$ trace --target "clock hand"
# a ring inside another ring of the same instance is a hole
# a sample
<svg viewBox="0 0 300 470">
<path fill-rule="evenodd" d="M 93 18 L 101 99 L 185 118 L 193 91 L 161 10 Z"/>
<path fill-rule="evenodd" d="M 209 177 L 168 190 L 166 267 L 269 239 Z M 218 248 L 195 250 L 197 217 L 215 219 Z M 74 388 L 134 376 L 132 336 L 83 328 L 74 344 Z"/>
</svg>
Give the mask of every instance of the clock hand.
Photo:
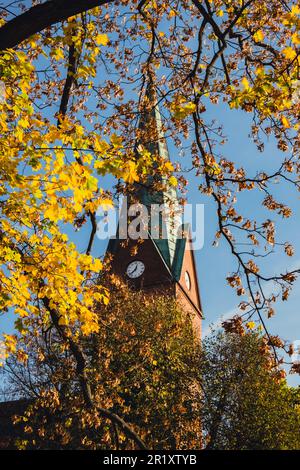
<svg viewBox="0 0 300 470">
<path fill-rule="evenodd" d="M 134 273 L 137 267 L 138 266 L 132 266 L 129 271 L 130 274 Z"/>
</svg>

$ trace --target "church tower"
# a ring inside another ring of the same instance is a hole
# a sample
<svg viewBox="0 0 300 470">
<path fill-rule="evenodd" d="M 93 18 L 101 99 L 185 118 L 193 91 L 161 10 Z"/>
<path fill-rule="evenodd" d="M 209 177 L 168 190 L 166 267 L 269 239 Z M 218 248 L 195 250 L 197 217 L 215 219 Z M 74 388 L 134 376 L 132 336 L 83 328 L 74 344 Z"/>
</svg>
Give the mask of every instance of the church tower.
<svg viewBox="0 0 300 470">
<path fill-rule="evenodd" d="M 149 177 L 146 183 L 140 184 L 135 182 L 134 193 L 127 198 L 128 206 L 123 205 L 121 212 L 121 218 L 125 216 L 128 223 L 127 210 L 130 204 L 135 203 L 141 204 L 147 208 L 148 214 L 145 226 L 147 227 L 146 234 L 142 239 L 133 239 L 128 235 L 120 234 L 120 223 L 116 238 L 111 238 L 108 245 L 107 252 L 111 258 L 111 272 L 122 278 L 134 289 L 141 289 L 146 292 L 162 295 L 171 296 L 176 299 L 185 311 L 192 314 L 195 333 L 200 341 L 202 312 L 196 267 L 189 224 L 182 225 L 182 206 L 180 205 L 176 189 L 164 178 L 159 176 L 154 182 L 154 177 Z M 162 128 L 162 122 L 153 85 L 149 83 L 146 91 L 137 134 L 137 147 L 142 144 L 150 153 L 168 161 L 170 160 L 165 137 Z M 157 208 L 163 205 L 168 210 L 157 213 Z"/>
</svg>

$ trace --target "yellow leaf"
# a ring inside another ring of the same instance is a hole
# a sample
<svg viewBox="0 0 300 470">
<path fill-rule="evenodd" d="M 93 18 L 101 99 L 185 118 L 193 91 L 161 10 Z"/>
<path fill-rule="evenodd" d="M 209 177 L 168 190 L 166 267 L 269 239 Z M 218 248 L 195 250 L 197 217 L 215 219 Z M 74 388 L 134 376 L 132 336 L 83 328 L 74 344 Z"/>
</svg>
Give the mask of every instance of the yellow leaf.
<svg viewBox="0 0 300 470">
<path fill-rule="evenodd" d="M 17 339 L 15 335 L 13 335 L 3 334 L 4 342 L 6 350 L 8 354 L 16 352 L 17 346 Z"/>
<path fill-rule="evenodd" d="M 67 428 L 71 427 L 73 420 L 72 418 L 68 418 L 65 422 L 65 427 Z"/>
<path fill-rule="evenodd" d="M 105 161 L 101 161 L 99 160 L 94 163 L 94 168 L 100 170 L 104 171 L 103 172 L 103 174 L 106 172 L 106 168 L 104 168 L 108 165 L 107 164 Z"/>
<path fill-rule="evenodd" d="M 296 6 L 292 6 L 291 11 L 291 15 L 293 16 L 300 15 L 300 8 L 297 4 Z"/>
<path fill-rule="evenodd" d="M 192 102 L 184 102 L 184 98 L 182 96 L 179 103 L 172 103 L 170 107 L 171 110 L 173 114 L 174 118 L 179 120 L 183 119 L 189 115 L 196 111 L 196 104 Z"/>
<path fill-rule="evenodd" d="M 221 173 L 221 169 L 219 165 L 216 163 L 214 163 L 213 168 L 213 173 L 217 175 Z"/>
<path fill-rule="evenodd" d="M 173 164 L 169 161 L 168 160 L 164 162 L 163 167 L 163 171 L 174 171 L 174 169 Z"/>
<path fill-rule="evenodd" d="M 263 40 L 264 38 L 264 32 L 262 30 L 258 30 L 258 32 L 257 30 L 253 36 L 254 41 L 259 42 Z"/>
<path fill-rule="evenodd" d="M 176 187 L 178 183 L 177 178 L 173 176 L 172 175 L 169 179 L 169 184 L 172 186 Z"/>
<path fill-rule="evenodd" d="M 114 133 L 113 133 L 110 140 L 111 140 L 112 145 L 115 147 L 121 147 L 122 143 L 122 137 L 118 136 Z"/>
<path fill-rule="evenodd" d="M 298 45 L 300 44 L 300 36 L 298 32 L 295 32 L 292 36 L 292 43 Z"/>
<path fill-rule="evenodd" d="M 100 203 L 101 207 L 105 210 L 107 210 L 113 207 L 113 201 L 111 199 L 107 198 L 102 198 L 100 201 Z"/>
<path fill-rule="evenodd" d="M 23 128 L 27 128 L 29 127 L 29 123 L 28 119 L 24 117 L 25 118 L 20 118 L 18 122 L 19 126 Z"/>
<path fill-rule="evenodd" d="M 126 164 L 122 173 L 122 178 L 123 176 L 124 181 L 130 184 L 134 183 L 135 181 L 139 181 L 139 178 L 136 171 L 136 166 L 135 162 L 131 161 L 128 161 Z"/>
<path fill-rule="evenodd" d="M 97 258 L 98 259 L 95 259 L 93 263 L 90 267 L 91 270 L 95 272 L 99 272 L 102 268 L 102 264 L 101 260 Z"/>
<path fill-rule="evenodd" d="M 255 322 L 251 321 L 252 322 L 249 322 L 246 324 L 247 328 L 251 330 L 252 329 L 254 329 L 256 325 Z"/>
<path fill-rule="evenodd" d="M 265 73 L 264 67 L 260 66 L 255 70 L 255 74 L 260 77 L 264 75 Z"/>
<path fill-rule="evenodd" d="M 61 326 L 67 326 L 69 324 L 69 320 L 66 315 L 61 315 L 59 318 L 58 324 Z"/>
<path fill-rule="evenodd" d="M 64 58 L 64 54 L 63 49 L 57 48 L 58 49 L 54 49 L 53 53 L 51 54 L 54 59 L 58 61 L 59 60 Z"/>
<path fill-rule="evenodd" d="M 242 77 L 244 78 L 241 80 L 241 82 L 245 90 L 249 90 L 250 88 L 249 82 L 248 81 L 246 77 Z"/>
<path fill-rule="evenodd" d="M 293 60 L 297 55 L 296 51 L 291 47 L 288 47 L 282 50 L 283 53 L 287 59 Z"/>
<path fill-rule="evenodd" d="M 108 34 L 98 34 L 95 38 L 96 43 L 99 45 L 107 46 L 106 45 L 108 44 L 109 40 L 108 36 L 106 35 Z"/>
<path fill-rule="evenodd" d="M 289 120 L 284 116 L 282 116 L 281 121 L 282 119 L 282 124 L 283 124 L 285 128 L 290 128 L 291 126 Z"/>
<path fill-rule="evenodd" d="M 47 218 L 52 221 L 56 221 L 58 218 L 59 211 L 59 207 L 57 203 L 55 203 L 48 206 L 44 213 L 44 217 Z"/>
<path fill-rule="evenodd" d="M 217 163 L 215 163 L 211 165 L 206 165 L 205 169 L 208 174 L 213 175 L 217 175 L 221 173 L 221 169 Z"/>
</svg>

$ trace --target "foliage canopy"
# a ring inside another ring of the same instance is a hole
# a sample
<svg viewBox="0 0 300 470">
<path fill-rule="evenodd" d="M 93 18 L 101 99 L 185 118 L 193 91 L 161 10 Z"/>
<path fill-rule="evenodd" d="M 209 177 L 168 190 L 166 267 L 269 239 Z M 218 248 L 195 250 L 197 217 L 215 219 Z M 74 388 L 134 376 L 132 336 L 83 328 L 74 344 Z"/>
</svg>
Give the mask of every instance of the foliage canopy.
<svg viewBox="0 0 300 470">
<path fill-rule="evenodd" d="M 150 0 L 94 1 L 49 0 L 44 2 L 15 2 L 0 11 L 0 67 L 2 96 L 0 102 L 0 192 L 1 225 L 0 230 L 1 281 L 0 304 L 1 312 L 14 311 L 18 333 L 24 340 L 35 325 L 37 337 L 48 329 L 54 329 L 72 355 L 86 406 L 93 409 L 93 401 L 82 346 L 82 335 L 88 337 L 101 331 L 97 309 L 109 303 L 109 291 L 97 279 L 103 263 L 95 257 L 96 209 L 112 205 L 113 194 L 104 190 L 103 177 L 109 174 L 118 180 L 117 190 L 121 192 L 151 175 L 163 175 L 169 183 L 184 191 L 187 182 L 180 172 L 180 162 L 173 166 L 134 143 L 142 137 L 137 129 L 139 115 L 145 103 L 144 95 L 147 84 L 152 83 L 164 112 L 163 127 L 169 139 L 181 151 L 187 147 L 192 158 L 189 169 L 199 178 L 200 193 L 214 200 L 216 211 L 216 245 L 220 238 L 224 239 L 236 261 L 236 269 L 226 279 L 241 298 L 242 318 L 249 324 L 258 318 L 265 330 L 264 314 L 270 317 L 275 313 L 273 304 L 278 298 L 287 299 L 300 269 L 282 273 L 264 273 L 259 264 L 260 258 L 278 247 L 291 257 L 294 252 L 291 242 L 276 239 L 274 217 L 290 218 L 291 210 L 286 202 L 277 199 L 273 183 L 278 181 L 291 192 L 299 190 L 299 51 L 300 9 L 297 1 L 271 0 L 184 0 L 175 2 Z M 250 174 L 241 162 L 234 162 L 222 154 L 221 146 L 224 141 L 221 125 L 207 118 L 207 107 L 222 101 L 229 108 L 242 110 L 253 115 L 251 134 L 259 150 L 263 150 L 265 136 L 273 136 L 282 154 L 271 170 Z M 243 214 L 236 204 L 241 192 L 259 191 L 267 214 L 263 221 Z M 18 350 L 19 361 L 27 362 L 27 352 L 17 348 L 17 335 L 6 334 L 2 350 L 4 358 Z M 78 230 L 86 221 L 91 230 L 83 253 L 72 240 L 72 228 Z M 284 344 L 275 338 L 269 338 L 275 348 Z M 274 288 L 271 295 L 266 287 L 269 282 Z M 240 329 L 239 319 L 230 328 Z M 294 364 L 294 371 L 300 371 L 299 364 Z"/>
<path fill-rule="evenodd" d="M 28 368 L 22 367 L 15 356 L 11 356 L 7 363 L 9 388 L 12 395 L 32 400 L 27 410 L 19 420 L 26 433 L 18 442 L 19 448 L 82 449 L 128 449 L 135 445 L 125 432 L 99 411 L 103 407 L 123 418 L 150 449 L 194 449 L 204 447 L 211 449 L 300 449 L 299 389 L 290 389 L 276 364 L 266 337 L 252 331 L 242 336 L 235 333 L 218 333 L 206 338 L 201 346 L 194 336 L 192 321 L 171 298 L 146 296 L 140 292 L 129 292 L 127 286 L 114 279 L 110 286 L 112 297 L 110 303 L 99 311 L 100 330 L 81 342 L 87 362 L 88 378 L 95 407 L 91 410 L 86 409 L 76 374 L 74 360 L 59 337 L 49 330 L 41 337 L 36 337 L 34 327 L 25 346 L 29 356 Z"/>
</svg>

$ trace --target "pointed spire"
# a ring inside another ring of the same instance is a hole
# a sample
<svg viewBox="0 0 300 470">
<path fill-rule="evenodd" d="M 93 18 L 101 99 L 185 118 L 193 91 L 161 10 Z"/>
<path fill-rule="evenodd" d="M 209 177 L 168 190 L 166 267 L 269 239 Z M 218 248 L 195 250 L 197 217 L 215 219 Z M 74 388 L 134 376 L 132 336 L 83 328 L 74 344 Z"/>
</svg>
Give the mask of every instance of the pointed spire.
<svg viewBox="0 0 300 470">
<path fill-rule="evenodd" d="M 151 208 L 155 205 L 164 205 L 169 208 L 169 214 L 160 212 L 158 222 L 156 229 L 159 233 L 158 238 L 152 235 L 152 239 L 164 261 L 176 279 L 180 275 L 186 239 L 178 237 L 178 228 L 182 223 L 181 217 L 182 211 L 182 207 L 179 202 L 176 189 L 168 183 L 167 179 L 158 174 L 154 176 L 148 176 L 147 181 L 143 183 L 137 182 L 131 187 L 131 191 L 129 195 L 129 204 L 139 202 L 148 208 L 148 218 L 147 222 L 150 231 L 151 223 Z M 136 152 L 140 144 L 152 154 L 169 161 L 169 155 L 166 143 L 161 116 L 159 109 L 154 79 L 151 75 L 144 94 L 141 100 L 139 125 L 136 134 Z M 111 240 L 108 249 L 113 254 L 121 240 Z M 163 234 L 167 236 L 164 238 L 160 237 Z"/>
<path fill-rule="evenodd" d="M 149 79 L 144 95 L 141 100 L 140 117 L 137 135 L 137 146 L 141 145 L 147 149 L 151 154 L 155 154 L 164 159 L 169 159 L 169 156 L 165 138 L 161 116 L 159 108 L 155 85 L 152 76 Z"/>
<path fill-rule="evenodd" d="M 179 203 L 176 189 L 168 184 L 167 179 L 158 176 L 155 182 L 153 177 L 149 177 L 147 183 L 141 185 L 136 182 L 136 191 L 135 195 L 138 200 L 150 210 L 152 204 L 165 204 L 171 212 L 169 215 L 161 216 L 160 221 L 160 232 L 167 234 L 167 238 L 155 238 L 154 241 L 168 266 L 172 269 L 178 244 L 177 235 L 175 232 L 176 220 L 178 224 Z M 140 144 L 152 154 L 166 160 L 170 160 L 160 112 L 154 80 L 152 76 L 149 79 L 145 92 L 141 100 L 140 115 L 140 119 L 137 134 L 137 149 Z M 162 183 L 162 189 L 157 189 L 157 183 Z"/>
<path fill-rule="evenodd" d="M 139 147 L 144 147 L 154 158 L 153 166 L 157 165 L 154 157 L 169 160 L 169 154 L 167 148 L 162 122 L 161 116 L 158 104 L 156 89 L 152 74 L 148 79 L 147 85 L 143 95 L 140 101 L 140 116 L 139 123 L 136 135 L 136 149 L 139 153 Z M 164 192 L 164 186 L 166 186 L 166 181 L 158 174 L 154 176 L 149 176 L 146 182 L 141 185 L 136 182 L 136 196 L 138 200 L 148 207 L 151 207 L 151 204 L 161 204 L 165 201 Z M 163 189 L 158 189 L 161 185 Z"/>
</svg>

